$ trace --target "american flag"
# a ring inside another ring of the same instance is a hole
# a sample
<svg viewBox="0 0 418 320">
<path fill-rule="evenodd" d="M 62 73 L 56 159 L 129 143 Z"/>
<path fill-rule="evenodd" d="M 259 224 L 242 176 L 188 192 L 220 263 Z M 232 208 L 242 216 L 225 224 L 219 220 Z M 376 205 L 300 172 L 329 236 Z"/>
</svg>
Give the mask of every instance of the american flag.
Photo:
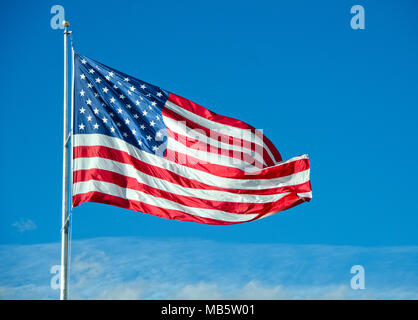
<svg viewBox="0 0 418 320">
<path fill-rule="evenodd" d="M 165 218 L 209 224 L 233 224 L 259 219 L 289 208 L 311 199 L 310 170 L 308 155 L 303 155 L 284 161 L 272 142 L 258 130 L 239 120 L 219 115 L 189 100 L 111 68 L 80 54 L 74 53 L 74 65 L 73 170 L 73 207 L 85 202 L 96 202 L 109 204 Z"/>
</svg>

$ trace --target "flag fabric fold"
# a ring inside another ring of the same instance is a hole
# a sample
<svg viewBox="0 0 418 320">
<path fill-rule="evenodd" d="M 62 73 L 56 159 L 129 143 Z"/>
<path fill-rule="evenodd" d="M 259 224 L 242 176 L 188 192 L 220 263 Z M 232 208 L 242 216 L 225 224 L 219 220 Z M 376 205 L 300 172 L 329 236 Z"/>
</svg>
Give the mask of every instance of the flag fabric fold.
<svg viewBox="0 0 418 320">
<path fill-rule="evenodd" d="M 106 66 L 76 52 L 74 58 L 73 172 L 72 205 L 77 206 L 84 202 L 96 202 L 109 204 L 165 218 L 209 224 L 233 224 L 259 219 L 287 209 L 311 199 L 310 168 L 308 156 L 303 155 L 284 161 L 275 146 L 261 131 L 239 120 L 219 115 L 187 99 Z"/>
</svg>

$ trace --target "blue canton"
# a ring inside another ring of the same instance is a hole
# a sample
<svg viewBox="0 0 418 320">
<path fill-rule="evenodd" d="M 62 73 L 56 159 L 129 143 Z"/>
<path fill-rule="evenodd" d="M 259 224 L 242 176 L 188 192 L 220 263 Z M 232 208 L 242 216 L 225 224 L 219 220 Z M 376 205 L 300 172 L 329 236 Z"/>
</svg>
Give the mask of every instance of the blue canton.
<svg viewBox="0 0 418 320">
<path fill-rule="evenodd" d="M 82 55 L 75 53 L 74 62 L 74 134 L 102 134 L 121 139 L 144 151 L 164 156 L 167 137 L 166 128 L 162 116 L 162 110 L 169 96 L 169 92 L 113 69 Z"/>
</svg>

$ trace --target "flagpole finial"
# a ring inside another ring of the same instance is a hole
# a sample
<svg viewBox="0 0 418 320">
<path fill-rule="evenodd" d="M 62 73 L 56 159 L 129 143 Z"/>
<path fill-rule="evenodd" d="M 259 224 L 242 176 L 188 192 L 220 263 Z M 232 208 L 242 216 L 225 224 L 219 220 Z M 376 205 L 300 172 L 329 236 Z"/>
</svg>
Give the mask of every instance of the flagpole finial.
<svg viewBox="0 0 418 320">
<path fill-rule="evenodd" d="M 66 28 L 70 26 L 70 25 L 69 21 L 65 20 L 62 22 L 64 27 Z"/>
</svg>

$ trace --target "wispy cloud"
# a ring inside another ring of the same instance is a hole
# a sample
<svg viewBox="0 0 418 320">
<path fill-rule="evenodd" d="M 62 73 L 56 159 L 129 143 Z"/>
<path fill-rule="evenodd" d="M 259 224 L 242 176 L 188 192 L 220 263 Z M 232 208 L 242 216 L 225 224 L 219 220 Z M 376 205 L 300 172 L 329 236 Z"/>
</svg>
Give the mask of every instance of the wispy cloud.
<svg viewBox="0 0 418 320">
<path fill-rule="evenodd" d="M 34 230 L 38 227 L 37 226 L 35 223 L 35 222 L 28 218 L 20 218 L 20 219 L 12 224 L 13 228 L 14 226 L 18 231 L 18 232 L 22 233 L 27 231 Z"/>
<path fill-rule="evenodd" d="M 195 239 L 171 239 L 161 240 L 134 238 L 99 238 L 86 240 L 73 241 L 70 271 L 70 297 L 74 299 L 418 299 L 418 247 L 389 247 L 373 248 L 342 246 L 219 243 Z M 14 299 L 56 299 L 59 293 L 49 287 L 51 266 L 59 263 L 59 243 L 23 246 L 9 245 L 0 246 L 0 297 Z M 350 267 L 355 264 L 363 264 L 366 274 L 366 290 L 353 290 L 350 286 Z"/>
</svg>

